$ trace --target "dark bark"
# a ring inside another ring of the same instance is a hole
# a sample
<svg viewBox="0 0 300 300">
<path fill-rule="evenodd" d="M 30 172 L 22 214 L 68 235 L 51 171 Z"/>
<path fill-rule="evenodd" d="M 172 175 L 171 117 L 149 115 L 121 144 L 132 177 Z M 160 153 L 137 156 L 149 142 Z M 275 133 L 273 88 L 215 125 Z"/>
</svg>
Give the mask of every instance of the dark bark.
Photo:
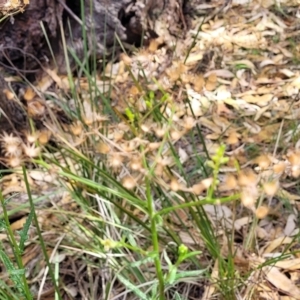
<svg viewBox="0 0 300 300">
<path fill-rule="evenodd" d="M 0 133 L 4 131 L 9 133 L 12 132 L 20 133 L 24 128 L 27 124 L 27 120 L 26 116 L 25 111 L 21 105 L 9 97 L 10 91 L 7 84 L 4 80 L 2 76 L 0 76 Z"/>
<path fill-rule="evenodd" d="M 82 25 L 80 7 L 80 0 L 31 0 L 24 13 L 20 13 L 15 16 L 13 22 L 10 17 L 0 24 L 0 62 L 9 70 L 18 69 L 21 73 L 25 73 L 33 72 L 47 66 L 49 62 L 53 63 L 50 46 L 60 67 L 64 71 L 62 64 L 64 60 L 62 45 L 60 22 L 61 22 L 68 47 L 74 50 L 81 60 L 83 57 Z M 116 33 L 122 41 L 126 38 L 125 29 L 118 18 L 120 11 L 125 9 L 126 4 L 129 0 L 110 0 L 112 1 L 98 0 L 93 2 L 93 8 L 90 8 L 90 0 L 85 0 L 85 26 L 87 34 L 89 48 L 95 50 L 98 56 L 104 55 L 107 48 L 111 47 L 114 42 L 114 34 Z M 64 7 L 70 7 L 69 13 Z M 50 42 L 51 46 L 47 44 L 47 37 Z M 40 24 L 43 24 L 44 30 Z M 90 32 L 94 32 L 93 36 Z"/>
<path fill-rule="evenodd" d="M 39 70 L 43 67 L 47 67 L 49 63 L 53 66 L 53 58 L 50 50 L 51 46 L 60 72 L 66 72 L 61 33 L 60 23 L 61 21 L 67 45 L 81 60 L 84 58 L 83 25 L 86 31 L 89 54 L 95 54 L 97 58 L 110 54 L 117 45 L 116 34 L 121 41 L 137 45 L 148 36 L 153 37 L 158 36 L 155 27 L 155 21 L 159 19 L 166 22 L 171 34 L 181 34 L 186 28 L 186 23 L 183 17 L 184 0 L 94 0 L 90 8 L 91 0 L 84 0 L 84 20 L 80 7 L 81 0 L 30 0 L 30 4 L 26 7 L 24 12 L 16 15 L 12 19 L 8 17 L 4 22 L 0 23 L 0 63 L 5 65 L 6 70 L 18 70 L 25 75 Z M 45 34 L 52 45 L 49 47 Z M 44 30 L 42 28 L 41 23 L 43 24 Z"/>
</svg>

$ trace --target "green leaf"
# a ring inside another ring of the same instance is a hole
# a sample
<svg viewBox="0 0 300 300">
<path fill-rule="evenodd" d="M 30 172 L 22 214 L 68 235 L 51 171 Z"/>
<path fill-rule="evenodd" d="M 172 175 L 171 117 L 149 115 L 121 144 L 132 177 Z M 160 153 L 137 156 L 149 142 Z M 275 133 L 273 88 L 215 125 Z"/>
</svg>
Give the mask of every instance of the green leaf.
<svg viewBox="0 0 300 300">
<path fill-rule="evenodd" d="M 144 300 L 148 300 L 148 299 L 147 295 L 140 290 L 137 286 L 133 284 L 120 274 L 118 274 L 117 277 L 126 287 L 126 288 L 130 290 L 134 293 L 140 298 L 138 299 Z"/>
</svg>

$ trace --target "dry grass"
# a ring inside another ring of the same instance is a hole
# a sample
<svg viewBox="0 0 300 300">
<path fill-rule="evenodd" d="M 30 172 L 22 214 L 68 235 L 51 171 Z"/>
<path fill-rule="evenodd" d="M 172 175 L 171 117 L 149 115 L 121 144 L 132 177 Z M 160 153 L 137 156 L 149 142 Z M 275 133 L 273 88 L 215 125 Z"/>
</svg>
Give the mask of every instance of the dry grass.
<svg viewBox="0 0 300 300">
<path fill-rule="evenodd" d="M 108 63 L 103 76 L 95 72 L 81 79 L 59 77 L 51 70 L 44 80 L 53 81 L 54 88 L 43 92 L 48 108 L 58 101 L 74 121 L 62 127 L 53 119 L 45 123 L 45 139 L 33 139 L 31 145 L 18 152 L 20 144 L 9 144 L 5 135 L 1 141 L 7 148 L 8 157 L 25 156 L 32 161 L 25 169 L 14 165 L 14 172 L 1 178 L 3 216 L 0 254 L 3 265 L 1 276 L 1 299 L 31 298 L 30 294 L 39 299 L 266 299 L 300 299 L 299 278 L 299 246 L 298 213 L 300 162 L 298 117 L 299 111 L 299 77 L 297 36 L 294 32 L 297 25 L 294 7 L 258 7 L 252 3 L 244 6 L 234 6 L 224 15 L 215 17 L 208 22 L 198 18 L 184 40 L 177 40 L 171 62 L 166 47 L 175 41 L 159 39 L 132 55 L 123 54 L 117 63 Z M 55 143 L 47 145 L 50 135 Z"/>
</svg>

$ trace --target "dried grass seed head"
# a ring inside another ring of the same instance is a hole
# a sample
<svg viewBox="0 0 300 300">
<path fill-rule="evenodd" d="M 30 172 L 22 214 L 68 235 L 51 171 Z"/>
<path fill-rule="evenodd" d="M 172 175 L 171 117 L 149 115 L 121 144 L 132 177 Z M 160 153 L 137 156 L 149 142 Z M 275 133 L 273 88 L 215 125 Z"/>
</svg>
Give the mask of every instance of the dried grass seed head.
<svg viewBox="0 0 300 300">
<path fill-rule="evenodd" d="M 265 206 L 261 206 L 259 207 L 255 210 L 255 214 L 258 219 L 263 219 L 267 216 L 269 212 L 269 208 Z"/>
<path fill-rule="evenodd" d="M 263 189 L 266 195 L 270 197 L 273 197 L 277 192 L 279 188 L 279 182 L 277 181 L 270 181 L 263 184 Z"/>
<path fill-rule="evenodd" d="M 13 156 L 18 157 L 22 155 L 22 148 L 20 147 L 22 143 L 22 141 L 20 137 L 15 136 L 12 134 L 7 134 L 5 131 L 1 137 L 1 143 L 6 156 Z"/>
<path fill-rule="evenodd" d="M 287 155 L 287 157 L 292 166 L 300 165 L 300 151 L 295 151 L 297 152 L 292 152 Z"/>
<path fill-rule="evenodd" d="M 147 146 L 147 149 L 149 149 L 149 151 L 153 151 L 158 149 L 161 145 L 161 142 L 151 142 L 153 143 L 149 143 Z"/>
<path fill-rule="evenodd" d="M 23 143 L 22 147 L 23 145 L 24 154 L 29 157 L 32 158 L 37 157 L 39 156 L 41 152 L 41 148 L 36 146 L 37 145 L 33 144 L 29 145 L 30 144 L 24 145 Z"/>
<path fill-rule="evenodd" d="M 108 154 L 111 150 L 110 146 L 105 142 L 104 141 L 100 141 L 96 146 L 96 149 L 95 150 L 99 153 L 104 154 Z"/>
<path fill-rule="evenodd" d="M 256 173 L 251 169 L 244 169 L 246 170 L 242 170 L 238 175 L 238 184 L 243 187 L 254 186 L 256 186 L 258 183 L 258 177 Z"/>
<path fill-rule="evenodd" d="M 236 177 L 232 174 L 227 174 L 225 178 L 224 182 L 228 188 L 229 189 L 236 189 L 238 187 L 238 183 Z"/>
<path fill-rule="evenodd" d="M 291 170 L 291 174 L 294 178 L 298 178 L 300 175 L 300 166 L 298 165 L 294 165 L 296 166 L 292 166 Z"/>
<path fill-rule="evenodd" d="M 252 188 L 243 188 L 242 192 L 241 193 L 241 201 L 244 206 L 250 209 L 254 209 L 255 207 L 256 201 L 258 197 L 258 191 Z"/>
<path fill-rule="evenodd" d="M 270 166 L 271 162 L 271 160 L 268 155 L 261 155 L 255 159 L 254 162 L 262 169 L 266 169 Z"/>
<path fill-rule="evenodd" d="M 48 143 L 50 139 L 52 134 L 51 135 L 51 131 L 47 130 L 46 128 L 45 130 L 43 130 L 39 133 L 38 140 L 41 145 L 44 145 Z"/>
<path fill-rule="evenodd" d="M 22 157 L 10 156 L 12 157 L 9 157 L 6 161 L 8 166 L 14 168 L 20 167 L 22 165 L 23 161 Z"/>
<path fill-rule="evenodd" d="M 34 132 L 32 133 L 28 131 L 24 133 L 26 134 L 25 135 L 27 142 L 31 144 L 31 143 L 35 143 L 38 139 L 38 132 Z"/>
<path fill-rule="evenodd" d="M 181 190 L 181 184 L 178 179 L 173 177 L 171 180 L 170 185 L 170 189 L 175 192 L 178 192 L 176 191 Z"/>
<path fill-rule="evenodd" d="M 114 153 L 110 155 L 108 159 L 109 161 L 109 165 L 114 169 L 118 169 L 122 166 L 124 159 L 124 157 L 118 153 Z"/>
<path fill-rule="evenodd" d="M 143 170 L 143 164 L 142 157 L 140 156 L 134 156 L 130 159 L 129 164 L 129 166 L 131 170 L 135 171 L 139 171 Z"/>
<path fill-rule="evenodd" d="M 0 137 L 2 145 L 5 146 L 5 144 L 15 144 L 20 145 L 22 142 L 21 138 L 13 135 L 11 132 L 11 134 L 7 134 L 5 131 L 1 137 Z"/>
<path fill-rule="evenodd" d="M 77 121 L 78 122 L 74 123 L 70 126 L 70 130 L 73 135 L 78 136 L 83 132 L 83 127 L 81 122 Z"/>
<path fill-rule="evenodd" d="M 137 184 L 136 180 L 131 176 L 127 175 L 129 176 L 125 176 L 122 180 L 122 184 L 126 189 L 131 190 L 135 188 Z"/>
</svg>

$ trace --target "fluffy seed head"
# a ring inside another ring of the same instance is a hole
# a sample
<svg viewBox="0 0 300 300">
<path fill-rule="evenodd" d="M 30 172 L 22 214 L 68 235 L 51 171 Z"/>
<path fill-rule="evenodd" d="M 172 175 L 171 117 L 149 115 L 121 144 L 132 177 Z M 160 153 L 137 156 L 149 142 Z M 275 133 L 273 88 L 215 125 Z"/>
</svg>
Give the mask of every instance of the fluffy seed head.
<svg viewBox="0 0 300 300">
<path fill-rule="evenodd" d="M 157 142 L 153 142 L 148 144 L 148 149 L 151 151 L 158 149 L 160 147 L 161 143 Z"/>
<path fill-rule="evenodd" d="M 47 130 L 44 130 L 40 132 L 39 137 L 38 139 L 40 144 L 44 145 L 48 143 L 51 137 L 51 132 Z"/>
<path fill-rule="evenodd" d="M 73 135 L 78 136 L 82 133 L 83 127 L 82 129 L 82 124 L 81 122 L 77 122 L 73 124 L 70 127 L 70 129 Z"/>
<path fill-rule="evenodd" d="M 138 171 L 143 169 L 143 166 L 141 157 L 135 157 L 132 159 L 131 160 L 129 164 L 129 167 L 134 171 Z"/>
<path fill-rule="evenodd" d="M 103 154 L 108 154 L 110 152 L 110 148 L 109 145 L 106 144 L 108 143 L 100 142 L 96 147 L 97 152 Z"/>
<path fill-rule="evenodd" d="M 284 172 L 286 168 L 286 164 L 283 162 L 279 162 L 279 163 L 273 166 L 273 169 L 276 174 L 280 174 Z"/>
<path fill-rule="evenodd" d="M 288 159 L 290 163 L 294 166 L 296 165 L 300 165 L 300 153 L 298 150 L 297 152 L 293 152 L 288 155 Z"/>
<path fill-rule="evenodd" d="M 255 164 L 256 162 L 261 169 L 266 169 L 270 166 L 271 162 L 270 158 L 266 155 L 262 155 L 260 156 L 255 159 Z"/>
<path fill-rule="evenodd" d="M 263 188 L 263 189 L 266 194 L 266 195 L 271 197 L 275 195 L 279 187 L 279 185 L 277 181 L 272 181 L 264 183 Z"/>
<path fill-rule="evenodd" d="M 172 178 L 170 185 L 170 187 L 172 191 L 177 192 L 180 188 L 180 184 L 176 178 Z"/>
<path fill-rule="evenodd" d="M 121 167 L 124 159 L 120 154 L 112 154 L 109 158 L 109 163 L 110 165 L 113 169 L 117 169 Z"/>
<path fill-rule="evenodd" d="M 30 100 L 27 104 L 27 111 L 29 116 L 35 118 L 33 117 L 43 116 L 45 114 L 46 110 L 45 106 L 40 102 L 35 100 L 31 101 Z"/>
<path fill-rule="evenodd" d="M 1 143 L 4 150 L 6 156 L 14 156 L 18 157 L 21 156 L 22 152 L 22 150 L 20 146 L 22 142 L 22 140 L 18 137 L 11 135 L 13 134 L 7 135 L 9 134 L 5 133 L 1 136 Z"/>
<path fill-rule="evenodd" d="M 298 178 L 300 175 L 300 166 L 298 165 L 293 165 L 291 169 L 292 176 L 295 178 Z"/>
<path fill-rule="evenodd" d="M 257 176 L 253 171 L 248 169 L 249 170 L 244 170 L 239 173 L 238 178 L 238 182 L 240 186 L 256 186 L 257 182 Z"/>
<path fill-rule="evenodd" d="M 259 219 L 263 219 L 267 216 L 269 212 L 269 208 L 265 206 L 261 206 L 257 208 L 255 212 L 256 217 Z"/>
<path fill-rule="evenodd" d="M 23 145 L 24 154 L 27 156 L 32 158 L 37 157 L 40 155 L 41 149 L 40 147 L 36 147 L 36 145 L 34 144 L 30 145 Z"/>
<path fill-rule="evenodd" d="M 135 179 L 133 177 L 129 176 L 125 176 L 122 181 L 122 185 L 126 188 L 130 190 L 132 190 L 136 185 L 137 184 Z"/>
<path fill-rule="evenodd" d="M 22 158 L 21 157 L 17 157 L 11 156 L 13 157 L 9 157 L 7 160 L 7 162 L 8 166 L 9 166 L 13 168 L 15 168 L 21 166 L 22 162 Z"/>
<path fill-rule="evenodd" d="M 22 143 L 22 140 L 18 137 L 12 135 L 14 134 L 7 134 L 5 131 L 4 133 L 1 137 L 1 143 L 2 141 L 3 145 L 8 144 L 16 144 L 18 145 Z"/>
<path fill-rule="evenodd" d="M 238 184 L 235 176 L 231 174 L 228 174 L 225 179 L 225 183 L 229 190 L 230 189 L 236 189 Z"/>
<path fill-rule="evenodd" d="M 255 206 L 256 200 L 258 196 L 258 192 L 255 188 L 251 187 L 253 188 L 248 187 L 250 188 L 243 188 L 242 192 L 241 193 L 241 201 L 244 206 L 248 208 L 253 209 Z"/>
<path fill-rule="evenodd" d="M 38 138 L 38 134 L 36 132 L 34 133 L 26 132 L 25 134 L 27 141 L 27 142 L 31 144 L 31 143 L 35 143 L 36 142 Z"/>
</svg>

